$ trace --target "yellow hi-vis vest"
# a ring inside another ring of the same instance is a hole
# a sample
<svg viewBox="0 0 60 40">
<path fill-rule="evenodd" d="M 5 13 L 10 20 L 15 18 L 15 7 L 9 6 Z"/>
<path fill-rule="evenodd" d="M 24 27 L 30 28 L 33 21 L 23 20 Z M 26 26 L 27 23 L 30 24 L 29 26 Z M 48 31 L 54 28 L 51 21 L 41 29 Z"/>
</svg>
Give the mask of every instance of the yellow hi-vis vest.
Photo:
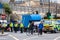
<svg viewBox="0 0 60 40">
<path fill-rule="evenodd" d="M 8 25 L 5 23 L 4 22 L 3 27 L 6 27 Z"/>
<path fill-rule="evenodd" d="M 10 23 L 10 27 L 13 27 L 13 23 Z"/>
<path fill-rule="evenodd" d="M 29 29 L 30 25 L 30 23 L 28 26 Z"/>
<path fill-rule="evenodd" d="M 18 24 L 14 24 L 14 27 L 18 27 Z"/>
<path fill-rule="evenodd" d="M 24 26 L 21 22 L 20 27 L 21 28 L 25 27 Z"/>
</svg>

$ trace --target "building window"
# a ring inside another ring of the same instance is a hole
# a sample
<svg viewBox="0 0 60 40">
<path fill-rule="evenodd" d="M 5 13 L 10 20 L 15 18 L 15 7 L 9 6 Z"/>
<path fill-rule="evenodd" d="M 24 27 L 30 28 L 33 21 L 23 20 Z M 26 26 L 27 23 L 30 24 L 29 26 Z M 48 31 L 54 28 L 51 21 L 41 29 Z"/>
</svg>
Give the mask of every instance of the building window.
<svg viewBox="0 0 60 40">
<path fill-rule="evenodd" d="M 48 0 L 43 0 L 44 3 L 48 3 Z"/>
</svg>

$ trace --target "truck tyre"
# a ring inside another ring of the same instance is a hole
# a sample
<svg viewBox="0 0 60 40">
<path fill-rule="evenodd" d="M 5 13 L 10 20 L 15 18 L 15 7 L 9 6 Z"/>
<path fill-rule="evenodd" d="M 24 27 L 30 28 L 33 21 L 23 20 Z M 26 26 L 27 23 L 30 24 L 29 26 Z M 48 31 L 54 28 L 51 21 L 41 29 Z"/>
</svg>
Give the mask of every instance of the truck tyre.
<svg viewBox="0 0 60 40">
<path fill-rule="evenodd" d="M 47 33 L 47 31 L 44 31 L 44 33 Z"/>
<path fill-rule="evenodd" d="M 49 32 L 54 33 L 53 29 L 52 31 Z"/>
</svg>

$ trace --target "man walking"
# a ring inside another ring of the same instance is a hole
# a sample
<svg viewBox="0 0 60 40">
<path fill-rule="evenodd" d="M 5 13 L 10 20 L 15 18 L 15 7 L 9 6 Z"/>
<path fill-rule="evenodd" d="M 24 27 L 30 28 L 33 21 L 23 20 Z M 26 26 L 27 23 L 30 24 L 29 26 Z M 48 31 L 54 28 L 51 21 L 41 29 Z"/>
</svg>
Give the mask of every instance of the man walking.
<svg viewBox="0 0 60 40">
<path fill-rule="evenodd" d="M 33 34 L 34 24 L 34 22 L 31 22 L 29 29 L 30 29 L 31 34 Z"/>
<path fill-rule="evenodd" d="M 43 22 L 42 20 L 38 27 L 38 31 L 39 29 L 38 34 L 39 36 L 39 34 L 42 35 L 43 23 Z"/>
</svg>

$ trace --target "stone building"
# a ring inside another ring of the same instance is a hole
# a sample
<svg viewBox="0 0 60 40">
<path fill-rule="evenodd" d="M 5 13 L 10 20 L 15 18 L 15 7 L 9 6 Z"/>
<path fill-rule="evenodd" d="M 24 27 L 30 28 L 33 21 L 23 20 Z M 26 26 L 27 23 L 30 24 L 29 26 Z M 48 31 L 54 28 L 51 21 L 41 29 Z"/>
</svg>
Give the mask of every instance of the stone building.
<svg viewBox="0 0 60 40">
<path fill-rule="evenodd" d="M 36 11 L 36 10 L 40 13 L 44 13 L 44 14 L 48 12 L 49 7 L 49 3 L 48 0 L 42 0 L 44 1 L 40 0 L 26 0 L 14 1 L 15 0 L 11 1 L 10 2 L 11 7 L 14 12 L 13 13 L 17 11 L 18 12 L 20 12 L 17 14 L 22 13 L 30 13 Z M 52 14 L 55 13 L 53 14 L 58 13 L 59 15 L 60 11 L 60 4 L 59 4 L 55 2 L 50 2 L 50 11 Z M 57 7 L 57 8 L 56 9 L 56 7 Z"/>
</svg>

